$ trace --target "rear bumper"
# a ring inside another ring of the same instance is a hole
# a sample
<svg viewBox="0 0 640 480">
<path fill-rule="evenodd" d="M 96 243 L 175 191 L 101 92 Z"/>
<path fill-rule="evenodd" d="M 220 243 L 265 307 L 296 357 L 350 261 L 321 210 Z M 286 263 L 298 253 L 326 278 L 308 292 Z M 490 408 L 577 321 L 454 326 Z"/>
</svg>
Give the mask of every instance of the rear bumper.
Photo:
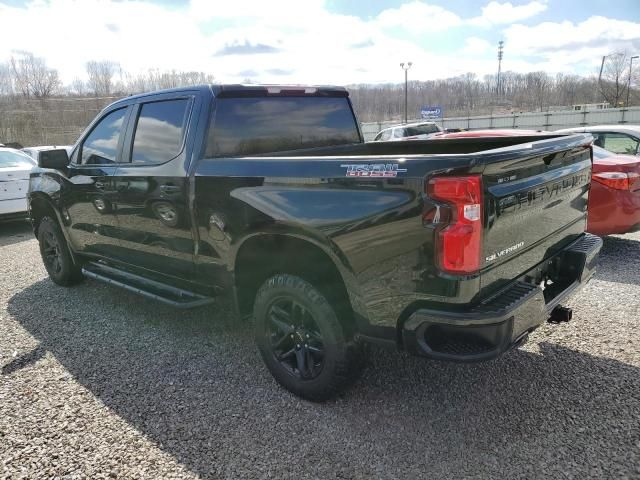
<svg viewBox="0 0 640 480">
<path fill-rule="evenodd" d="M 602 245 L 602 240 L 597 236 L 586 234 L 577 241 L 524 274 L 506 289 L 486 301 L 467 311 L 443 311 L 432 309 L 419 309 L 408 318 L 402 329 L 402 340 L 405 350 L 410 353 L 436 359 L 456 361 L 479 361 L 494 358 L 525 340 L 528 334 L 549 318 L 552 310 L 589 281 L 594 273 L 597 255 Z M 539 285 L 539 279 L 548 278 L 553 282 L 543 290 Z"/>
</svg>

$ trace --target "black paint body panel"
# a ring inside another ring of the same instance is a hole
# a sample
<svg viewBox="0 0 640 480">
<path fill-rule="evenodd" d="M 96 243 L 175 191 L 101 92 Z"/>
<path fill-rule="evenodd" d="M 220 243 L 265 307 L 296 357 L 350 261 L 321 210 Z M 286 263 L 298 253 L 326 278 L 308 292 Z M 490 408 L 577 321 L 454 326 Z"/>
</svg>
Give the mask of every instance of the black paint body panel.
<svg viewBox="0 0 640 480">
<path fill-rule="evenodd" d="M 259 87 L 203 87 L 176 90 L 126 98 L 106 108 L 103 113 L 129 105 L 133 119 L 141 102 L 187 97 L 193 100 L 183 149 L 177 157 L 163 164 L 142 166 L 129 163 L 134 121 L 130 119 L 119 149 L 120 164 L 105 166 L 85 166 L 72 162 L 67 172 L 40 169 L 32 173 L 30 200 L 45 199 L 55 209 L 75 255 L 79 258 L 99 259 L 160 281 L 204 293 L 219 291 L 234 292 L 236 259 L 249 240 L 262 236 L 278 239 L 294 238 L 320 249 L 333 262 L 343 280 L 356 317 L 359 333 L 366 337 L 396 340 L 400 325 L 417 310 L 426 308 L 452 312 L 468 310 L 515 282 L 527 271 L 560 253 L 584 234 L 591 161 L 590 135 L 521 137 L 351 144 L 237 158 L 205 158 L 207 136 L 215 110 L 216 95 L 265 95 Z M 477 275 L 451 276 L 436 269 L 434 258 L 434 239 L 438 225 L 423 222 L 424 213 L 438 205 L 425 194 L 425 182 L 433 175 L 482 175 L 484 192 L 483 219 L 484 226 L 483 253 L 485 260 Z M 380 168 L 398 172 L 390 177 L 346 176 L 352 165 Z M 175 212 L 176 224 L 161 219 L 154 206 L 160 204 Z M 320 96 L 347 96 L 343 90 L 329 88 L 315 93 Z M 102 211 L 96 208 L 96 198 L 110 207 Z M 251 310 L 249 305 L 240 305 L 240 311 Z"/>
</svg>

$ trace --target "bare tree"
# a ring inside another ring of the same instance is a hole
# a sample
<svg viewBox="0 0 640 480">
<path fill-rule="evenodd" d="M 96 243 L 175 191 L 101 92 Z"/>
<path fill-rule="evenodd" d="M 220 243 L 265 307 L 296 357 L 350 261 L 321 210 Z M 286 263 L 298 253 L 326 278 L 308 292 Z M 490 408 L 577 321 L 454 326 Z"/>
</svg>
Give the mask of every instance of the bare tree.
<svg viewBox="0 0 640 480">
<path fill-rule="evenodd" d="M 107 96 L 112 93 L 113 81 L 115 75 L 119 68 L 119 64 L 111 61 L 104 60 L 100 61 L 90 61 L 86 63 L 86 69 L 88 76 L 88 86 L 95 96 Z"/>
<path fill-rule="evenodd" d="M 9 96 L 14 94 L 13 82 L 12 77 L 10 65 L 6 63 L 0 63 L 0 96 Z"/>
<path fill-rule="evenodd" d="M 626 52 L 616 52 L 608 55 L 604 58 L 598 84 L 600 92 L 603 98 L 613 106 L 618 106 L 626 94 L 627 84 L 629 72 L 629 61 Z"/>
<path fill-rule="evenodd" d="M 48 67 L 43 58 L 34 56 L 32 52 L 22 52 L 17 55 L 11 57 L 10 62 L 11 72 L 13 76 L 14 84 L 23 96 L 28 97 L 33 96 L 40 99 L 44 99 L 50 97 L 61 86 L 61 82 L 57 70 Z"/>
<path fill-rule="evenodd" d="M 544 108 L 545 102 L 548 107 L 547 95 L 551 79 L 545 72 L 539 71 L 526 74 L 527 89 L 530 93 L 532 97 L 532 102 L 541 112 Z"/>
<path fill-rule="evenodd" d="M 77 77 L 75 77 L 70 86 L 70 91 L 74 93 L 76 95 L 83 96 L 85 95 L 87 90 L 86 83 L 81 79 Z"/>
</svg>

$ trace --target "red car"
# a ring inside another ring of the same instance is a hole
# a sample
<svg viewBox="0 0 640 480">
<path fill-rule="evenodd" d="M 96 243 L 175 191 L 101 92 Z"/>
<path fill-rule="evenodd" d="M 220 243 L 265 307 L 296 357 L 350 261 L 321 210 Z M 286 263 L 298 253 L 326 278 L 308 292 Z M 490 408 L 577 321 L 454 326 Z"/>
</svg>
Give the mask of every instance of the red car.
<svg viewBox="0 0 640 480">
<path fill-rule="evenodd" d="M 615 154 L 594 145 L 593 150 L 593 162 L 592 181 L 588 207 L 588 222 L 587 231 L 602 236 L 613 234 L 623 234 L 640 230 L 640 157 L 632 155 Z"/>
<path fill-rule="evenodd" d="M 597 146 L 593 146 L 593 159 L 592 180 L 588 206 L 588 220 L 587 231 L 600 236 L 629 233 L 640 230 L 640 157 L 632 155 L 615 154 Z M 515 135 L 539 135 L 543 133 L 554 133 L 529 130 L 510 130 L 482 130 L 437 134 L 433 139 L 504 136 Z"/>
</svg>

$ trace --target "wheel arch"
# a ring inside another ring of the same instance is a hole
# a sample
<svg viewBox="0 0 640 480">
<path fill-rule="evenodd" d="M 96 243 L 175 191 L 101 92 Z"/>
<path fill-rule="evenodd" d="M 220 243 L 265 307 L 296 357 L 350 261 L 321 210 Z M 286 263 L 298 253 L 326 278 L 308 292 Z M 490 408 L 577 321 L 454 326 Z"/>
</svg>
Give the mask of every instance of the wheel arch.
<svg viewBox="0 0 640 480">
<path fill-rule="evenodd" d="M 254 299 L 258 290 L 267 278 L 279 273 L 286 273 L 298 276 L 313 284 L 332 302 L 336 302 L 344 317 L 349 319 L 349 323 L 355 327 L 354 315 L 357 311 L 353 301 L 355 284 L 352 272 L 336 254 L 314 239 L 297 235 L 278 233 L 259 233 L 248 237 L 237 248 L 232 268 L 233 272 L 236 303 L 240 315 L 244 317 L 252 312 Z"/>
<path fill-rule="evenodd" d="M 50 197 L 40 192 L 31 193 L 29 200 L 29 213 L 35 235 L 37 238 L 38 232 L 38 228 L 42 219 L 48 214 L 54 218 L 58 223 L 62 225 L 62 220 L 58 210 Z"/>
<path fill-rule="evenodd" d="M 47 214 L 53 218 L 58 223 L 67 244 L 67 248 L 73 260 L 77 262 L 77 256 L 73 249 L 66 227 L 67 224 L 64 220 L 59 209 L 51 198 L 47 195 L 41 192 L 33 192 L 29 197 L 28 208 L 29 206 L 29 214 L 35 236 L 38 237 L 38 229 L 41 221 Z"/>
</svg>

